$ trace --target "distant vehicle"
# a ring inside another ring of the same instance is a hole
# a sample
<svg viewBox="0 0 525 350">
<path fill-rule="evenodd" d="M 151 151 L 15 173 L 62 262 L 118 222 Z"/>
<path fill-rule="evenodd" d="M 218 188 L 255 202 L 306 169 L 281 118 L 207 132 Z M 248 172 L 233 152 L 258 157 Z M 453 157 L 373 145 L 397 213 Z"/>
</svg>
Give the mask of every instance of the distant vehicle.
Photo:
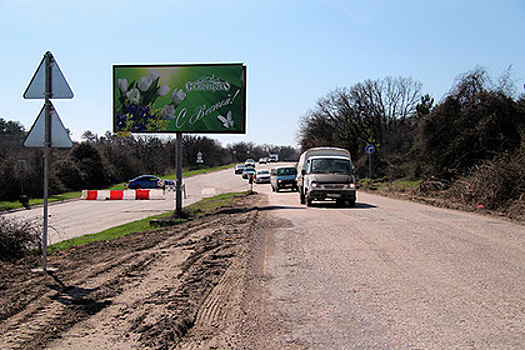
<svg viewBox="0 0 525 350">
<path fill-rule="evenodd" d="M 175 182 L 176 181 L 172 180 L 165 179 L 164 181 L 165 185 L 165 189 L 174 190 L 175 190 Z"/>
<path fill-rule="evenodd" d="M 164 189 L 166 185 L 166 181 L 156 176 L 152 175 L 142 175 L 138 177 L 128 181 L 128 189 L 149 189 L 160 188 Z M 172 180 L 167 180 L 170 181 Z"/>
<path fill-rule="evenodd" d="M 278 155 L 276 154 L 270 154 L 269 158 L 269 162 L 278 162 Z"/>
<path fill-rule="evenodd" d="M 271 169 L 271 183 L 272 191 L 277 192 L 284 188 L 288 188 L 292 190 L 292 191 L 297 190 L 297 181 L 296 183 L 297 169 L 293 166 L 279 166 Z"/>
<path fill-rule="evenodd" d="M 259 164 L 265 164 L 269 162 L 269 158 L 268 157 L 264 157 L 259 159 Z"/>
<path fill-rule="evenodd" d="M 242 173 L 242 178 L 245 179 L 249 179 L 250 176 L 254 176 L 256 173 L 256 172 L 255 168 L 251 167 L 245 167 L 245 168 Z"/>
<path fill-rule="evenodd" d="M 255 161 L 252 159 L 247 159 L 245 162 L 245 166 L 248 167 L 255 167 Z"/>
<path fill-rule="evenodd" d="M 254 176 L 254 178 L 255 182 L 260 184 L 263 183 L 270 183 L 270 172 L 267 170 L 258 170 Z"/>
<path fill-rule="evenodd" d="M 351 207 L 355 206 L 356 198 L 356 189 L 355 178 L 353 172 L 354 168 L 352 164 L 349 151 L 345 149 L 330 147 L 319 147 L 310 149 L 301 154 L 297 168 L 299 172 L 297 182 L 299 187 L 301 204 L 306 204 L 310 206 L 313 200 L 317 200 L 334 199 L 337 203 L 341 205 L 347 202 Z"/>
<path fill-rule="evenodd" d="M 235 174 L 242 174 L 243 170 L 245 169 L 245 165 L 243 164 L 239 164 L 235 166 L 235 171 L 234 169 Z"/>
</svg>

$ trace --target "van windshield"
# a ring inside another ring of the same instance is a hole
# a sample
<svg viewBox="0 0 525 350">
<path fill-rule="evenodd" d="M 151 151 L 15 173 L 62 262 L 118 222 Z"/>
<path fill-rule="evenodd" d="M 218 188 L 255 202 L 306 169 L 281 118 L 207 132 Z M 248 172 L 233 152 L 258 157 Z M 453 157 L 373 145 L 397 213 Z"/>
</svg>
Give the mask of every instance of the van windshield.
<svg viewBox="0 0 525 350">
<path fill-rule="evenodd" d="M 290 167 L 288 168 L 282 168 L 276 169 L 276 174 L 279 176 L 296 175 L 297 175 L 297 169 L 294 167 Z"/>
<path fill-rule="evenodd" d="M 310 167 L 310 173 L 351 173 L 351 165 L 348 160 L 323 158 L 324 159 L 312 159 Z"/>
</svg>

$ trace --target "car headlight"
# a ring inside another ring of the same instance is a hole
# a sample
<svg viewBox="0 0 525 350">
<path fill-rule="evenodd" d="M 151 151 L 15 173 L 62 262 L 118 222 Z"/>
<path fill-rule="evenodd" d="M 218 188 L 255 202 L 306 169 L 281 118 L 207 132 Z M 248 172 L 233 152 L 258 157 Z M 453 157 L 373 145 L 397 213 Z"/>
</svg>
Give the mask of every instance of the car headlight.
<svg viewBox="0 0 525 350">
<path fill-rule="evenodd" d="M 315 189 L 316 188 L 320 185 L 316 182 L 312 182 L 311 185 L 311 187 Z"/>
<path fill-rule="evenodd" d="M 352 188 L 352 190 L 356 188 L 356 184 L 354 183 L 350 183 L 349 186 L 351 190 Z"/>
</svg>

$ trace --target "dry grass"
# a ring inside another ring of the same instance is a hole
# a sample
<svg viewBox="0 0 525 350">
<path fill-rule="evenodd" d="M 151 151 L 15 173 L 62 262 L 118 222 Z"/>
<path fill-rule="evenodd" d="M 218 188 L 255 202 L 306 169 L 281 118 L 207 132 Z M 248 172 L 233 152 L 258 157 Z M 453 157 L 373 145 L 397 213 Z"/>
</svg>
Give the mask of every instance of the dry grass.
<svg viewBox="0 0 525 350">
<path fill-rule="evenodd" d="M 11 219 L 3 217 L 0 217 L 0 261 L 15 261 L 22 258 L 31 252 L 33 252 L 39 248 L 41 234 L 39 225 L 34 222 Z"/>
</svg>

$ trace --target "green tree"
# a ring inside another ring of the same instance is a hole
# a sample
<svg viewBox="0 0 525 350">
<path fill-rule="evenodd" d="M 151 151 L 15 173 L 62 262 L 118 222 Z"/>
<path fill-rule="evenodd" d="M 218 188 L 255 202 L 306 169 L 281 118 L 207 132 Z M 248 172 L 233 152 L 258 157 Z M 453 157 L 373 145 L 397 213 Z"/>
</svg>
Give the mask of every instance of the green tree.
<svg viewBox="0 0 525 350">
<path fill-rule="evenodd" d="M 93 145 L 84 142 L 75 146 L 71 152 L 71 157 L 79 171 L 79 183 L 86 189 L 104 189 L 109 183 L 106 171 L 106 167 L 97 149 Z"/>
<path fill-rule="evenodd" d="M 501 153 L 514 151 L 519 148 L 521 140 L 520 126 L 523 122 L 523 116 L 514 100 L 503 91 L 492 85 L 485 70 L 478 68 L 461 77 L 453 87 L 447 97 L 422 119 L 420 133 L 421 161 L 427 165 L 427 174 L 452 179 L 459 175 L 465 174 L 472 166 L 480 164 L 484 160 L 491 159 Z"/>
<path fill-rule="evenodd" d="M 347 148 L 358 166 L 358 172 L 368 167 L 364 166 L 364 149 L 367 143 L 373 142 L 376 148 L 374 169 L 377 175 L 405 176 L 406 172 L 398 165 L 407 161 L 406 157 L 413 144 L 417 122 L 416 113 L 416 107 L 420 99 L 421 84 L 411 78 L 396 78 L 388 77 L 381 80 L 367 80 L 348 89 L 344 88 L 333 91 L 323 98 L 317 101 L 316 106 L 301 118 L 298 136 L 302 151 L 309 148 L 319 146 L 333 146 Z"/>
</svg>

